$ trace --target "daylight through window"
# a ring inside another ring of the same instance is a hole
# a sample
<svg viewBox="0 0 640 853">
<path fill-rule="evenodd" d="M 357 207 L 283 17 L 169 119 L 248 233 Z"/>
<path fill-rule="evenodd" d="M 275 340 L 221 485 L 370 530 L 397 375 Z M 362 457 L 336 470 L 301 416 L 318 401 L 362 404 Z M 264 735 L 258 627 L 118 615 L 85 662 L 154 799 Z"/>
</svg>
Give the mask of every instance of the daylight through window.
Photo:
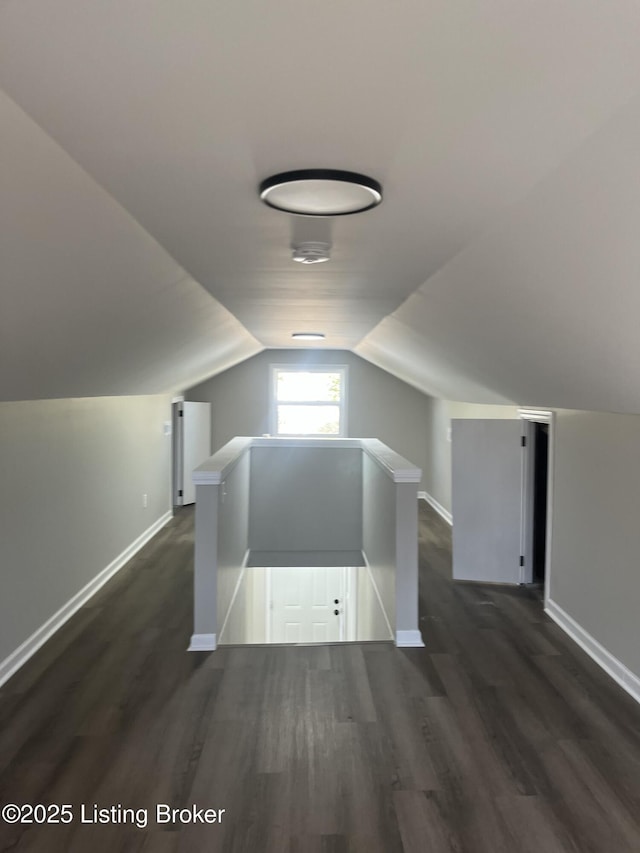
<svg viewBox="0 0 640 853">
<path fill-rule="evenodd" d="M 341 366 L 319 366 L 299 368 L 273 366 L 272 371 L 273 417 L 272 434 L 287 436 L 344 436 L 346 432 L 345 398 L 346 394 L 346 368 Z"/>
</svg>

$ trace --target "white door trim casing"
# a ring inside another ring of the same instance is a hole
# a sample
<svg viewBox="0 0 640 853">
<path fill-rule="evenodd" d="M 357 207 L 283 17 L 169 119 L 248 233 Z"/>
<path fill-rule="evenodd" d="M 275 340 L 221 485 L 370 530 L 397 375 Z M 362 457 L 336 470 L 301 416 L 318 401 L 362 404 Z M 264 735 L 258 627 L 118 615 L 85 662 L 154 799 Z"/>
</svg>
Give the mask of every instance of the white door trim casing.
<svg viewBox="0 0 640 853">
<path fill-rule="evenodd" d="M 518 414 L 524 422 L 545 423 L 549 425 L 548 448 L 546 537 L 545 560 L 544 609 L 549 610 L 550 594 L 550 581 L 552 569 L 552 562 L 551 557 L 552 549 L 553 511 L 554 479 L 555 439 L 555 411 L 530 408 L 518 408 Z M 526 549 L 523 553 L 525 557 L 525 562 L 531 565 L 532 555 L 528 529 L 533 526 L 531 499 L 532 490 L 530 480 L 532 473 L 530 456 L 527 451 L 525 458 L 525 472 L 522 497 L 523 507 L 523 521 L 522 540 Z"/>
</svg>

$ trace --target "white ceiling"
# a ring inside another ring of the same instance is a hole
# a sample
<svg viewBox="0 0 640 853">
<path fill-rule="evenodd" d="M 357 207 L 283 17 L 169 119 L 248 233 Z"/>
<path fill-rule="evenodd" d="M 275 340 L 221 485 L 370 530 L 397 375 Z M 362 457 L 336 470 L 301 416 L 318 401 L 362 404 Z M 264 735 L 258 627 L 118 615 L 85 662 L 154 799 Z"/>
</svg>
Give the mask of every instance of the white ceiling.
<svg viewBox="0 0 640 853">
<path fill-rule="evenodd" d="M 640 412 L 640 337 L 637 333 L 640 199 L 640 0 L 457 0 L 345 0 L 214 3 L 209 0 L 91 0 L 4 0 L 0 5 L 0 249 L 0 399 L 155 392 L 182 389 L 267 347 L 291 346 L 292 331 L 324 330 L 328 347 L 350 349 L 427 392 L 454 399 Z M 268 174 L 307 166 L 342 168 L 367 173 L 384 184 L 384 204 L 362 215 L 323 221 L 292 217 L 261 205 L 255 187 Z M 327 239 L 334 243 L 331 262 L 305 268 L 289 260 L 292 239 Z"/>
</svg>

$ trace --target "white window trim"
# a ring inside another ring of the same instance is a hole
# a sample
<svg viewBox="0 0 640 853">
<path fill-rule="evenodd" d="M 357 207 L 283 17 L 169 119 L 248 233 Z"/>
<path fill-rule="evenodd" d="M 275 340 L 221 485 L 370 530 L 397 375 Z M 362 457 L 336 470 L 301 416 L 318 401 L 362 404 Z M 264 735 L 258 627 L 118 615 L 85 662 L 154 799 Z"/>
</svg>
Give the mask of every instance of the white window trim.
<svg viewBox="0 0 640 853">
<path fill-rule="evenodd" d="M 302 365 L 298 363 L 288 364 L 270 364 L 269 414 L 270 432 L 272 436 L 278 436 L 277 425 L 277 406 L 283 404 L 316 406 L 334 405 L 331 401 L 288 401 L 277 401 L 277 375 L 279 371 L 308 373 L 312 372 L 316 373 L 338 372 L 342 373 L 341 392 L 339 405 L 340 415 L 340 431 L 334 437 L 348 437 L 347 406 L 348 372 L 348 364 L 322 364 Z M 328 437 L 323 434 L 317 433 L 308 433 L 299 435 L 283 434 L 284 437 Z"/>
</svg>

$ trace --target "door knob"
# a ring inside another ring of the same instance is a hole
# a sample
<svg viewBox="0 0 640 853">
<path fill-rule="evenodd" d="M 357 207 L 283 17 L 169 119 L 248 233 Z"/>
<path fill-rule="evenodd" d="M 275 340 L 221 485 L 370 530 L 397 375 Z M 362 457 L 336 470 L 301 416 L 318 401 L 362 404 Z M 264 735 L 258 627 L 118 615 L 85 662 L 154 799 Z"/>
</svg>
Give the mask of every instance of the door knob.
<svg viewBox="0 0 640 853">
<path fill-rule="evenodd" d="M 339 604 L 339 600 L 337 599 L 335 599 L 334 602 L 335 604 Z"/>
<path fill-rule="evenodd" d="M 334 615 L 339 615 L 339 610 L 337 609 L 334 610 Z"/>
</svg>

